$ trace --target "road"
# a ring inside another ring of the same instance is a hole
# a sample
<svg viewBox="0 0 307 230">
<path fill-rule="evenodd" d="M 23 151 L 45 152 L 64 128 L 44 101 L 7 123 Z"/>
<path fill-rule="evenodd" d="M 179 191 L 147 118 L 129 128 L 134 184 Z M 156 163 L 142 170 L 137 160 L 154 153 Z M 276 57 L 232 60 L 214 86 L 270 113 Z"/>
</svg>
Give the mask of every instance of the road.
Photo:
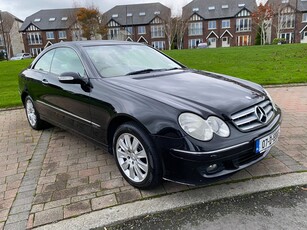
<svg viewBox="0 0 307 230">
<path fill-rule="evenodd" d="M 169 211 L 169 212 L 146 216 L 139 219 L 133 220 L 114 226 L 109 226 L 96 229 L 112 230 L 123 229 L 142 229 L 146 230 L 153 229 L 213 229 L 246 229 L 250 230 L 257 229 L 289 229 L 293 230 L 300 229 L 307 229 L 307 189 L 303 187 L 294 187 L 276 191 L 272 191 L 221 200 L 195 206 L 184 209 Z"/>
</svg>

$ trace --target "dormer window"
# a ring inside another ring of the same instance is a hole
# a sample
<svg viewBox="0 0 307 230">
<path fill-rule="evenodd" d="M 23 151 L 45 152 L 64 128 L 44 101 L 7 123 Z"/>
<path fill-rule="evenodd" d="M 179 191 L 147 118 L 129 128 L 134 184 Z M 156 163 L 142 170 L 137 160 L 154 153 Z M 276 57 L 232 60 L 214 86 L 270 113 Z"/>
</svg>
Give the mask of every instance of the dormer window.
<svg viewBox="0 0 307 230">
<path fill-rule="evenodd" d="M 62 17 L 61 20 L 63 21 L 67 21 L 68 17 Z"/>
<path fill-rule="evenodd" d="M 147 14 L 145 12 L 141 12 L 140 11 L 139 16 L 145 16 Z"/>
<path fill-rule="evenodd" d="M 243 6 L 244 8 L 245 4 L 238 4 L 238 7 L 242 8 Z"/>
<path fill-rule="evenodd" d="M 289 0 L 282 0 L 282 3 L 289 3 Z"/>
<path fill-rule="evenodd" d="M 36 18 L 35 20 L 34 18 L 34 22 L 40 22 L 42 20 L 40 18 Z"/>
<path fill-rule="evenodd" d="M 227 5 L 222 5 L 222 9 L 228 9 L 230 7 Z"/>
<path fill-rule="evenodd" d="M 208 9 L 209 11 L 214 10 L 215 10 L 215 6 L 209 6 Z"/>
<path fill-rule="evenodd" d="M 193 8 L 193 12 L 198 12 L 199 10 L 199 8 Z"/>
<path fill-rule="evenodd" d="M 127 13 L 127 17 L 132 17 L 133 14 L 131 13 Z"/>
<path fill-rule="evenodd" d="M 55 21 L 55 18 L 49 18 L 50 23 L 51 21 Z"/>
<path fill-rule="evenodd" d="M 155 11 L 154 13 L 155 15 L 159 15 L 160 13 L 160 11 Z"/>
</svg>

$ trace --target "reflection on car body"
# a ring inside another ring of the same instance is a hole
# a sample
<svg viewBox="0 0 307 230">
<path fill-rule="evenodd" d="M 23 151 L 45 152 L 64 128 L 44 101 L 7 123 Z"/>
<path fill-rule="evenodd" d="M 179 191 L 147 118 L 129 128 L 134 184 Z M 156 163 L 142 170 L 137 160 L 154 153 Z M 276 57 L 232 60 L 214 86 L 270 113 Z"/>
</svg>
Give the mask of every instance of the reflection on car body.
<svg viewBox="0 0 307 230">
<path fill-rule="evenodd" d="M 55 125 L 83 136 L 106 148 L 115 157 L 116 163 L 123 177 L 132 185 L 139 188 L 147 188 L 157 186 L 163 179 L 189 184 L 209 183 L 247 167 L 263 159 L 277 140 L 281 119 L 281 111 L 274 103 L 268 93 L 258 84 L 224 75 L 203 71 L 191 70 L 160 52 L 152 48 L 139 43 L 112 41 L 85 41 L 81 42 L 63 42 L 47 48 L 34 60 L 29 68 L 19 74 L 19 89 L 30 126 L 35 129 L 43 129 L 47 123 Z"/>
</svg>

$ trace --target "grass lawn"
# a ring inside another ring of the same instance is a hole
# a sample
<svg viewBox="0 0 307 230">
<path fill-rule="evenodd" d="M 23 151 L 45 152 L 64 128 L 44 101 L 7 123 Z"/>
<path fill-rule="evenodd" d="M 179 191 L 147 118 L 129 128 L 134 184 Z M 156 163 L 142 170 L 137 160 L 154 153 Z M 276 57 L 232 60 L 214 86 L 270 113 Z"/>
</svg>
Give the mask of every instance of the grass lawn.
<svg viewBox="0 0 307 230">
<path fill-rule="evenodd" d="M 183 64 L 191 68 L 212 71 L 226 74 L 253 81 L 263 85 L 270 84 L 303 83 L 307 83 L 307 44 L 290 44 L 292 45 L 270 46 L 232 47 L 230 48 L 203 49 L 165 51 L 165 53 L 179 61 Z M 20 97 L 18 91 L 18 75 L 20 71 L 28 66 L 33 61 L 28 59 L 19 61 L 0 61 L 0 79 L 1 83 L 0 100 L 0 108 L 10 107 L 14 106 L 21 105 Z"/>
<path fill-rule="evenodd" d="M 165 53 L 184 64 L 190 68 L 204 70 L 221 73 L 256 82 L 263 85 L 270 84 L 304 83 L 307 82 L 307 44 L 292 44 L 288 45 L 275 45 L 261 46 L 239 47 L 208 49 L 178 50 L 166 51 Z"/>
<path fill-rule="evenodd" d="M 28 60 L 12 61 L 1 61 L 0 64 L 0 79 L 1 83 L 0 98 L 0 108 L 10 107 L 15 106 L 21 105 L 21 102 L 18 90 L 18 74 L 31 63 L 32 59 L 26 59 Z"/>
</svg>

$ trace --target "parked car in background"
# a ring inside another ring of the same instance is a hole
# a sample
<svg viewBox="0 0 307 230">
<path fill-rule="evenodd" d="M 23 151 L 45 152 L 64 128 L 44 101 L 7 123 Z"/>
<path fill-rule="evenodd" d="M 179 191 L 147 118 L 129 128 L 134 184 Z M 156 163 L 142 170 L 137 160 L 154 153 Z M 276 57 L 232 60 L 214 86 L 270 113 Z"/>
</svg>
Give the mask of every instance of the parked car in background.
<svg viewBox="0 0 307 230">
<path fill-rule="evenodd" d="M 277 140 L 280 131 L 281 111 L 274 103 L 267 91 L 257 84 L 225 75 L 203 71 L 191 70 L 151 47 L 138 43 L 114 41 L 81 41 L 77 42 L 62 42 L 49 47 L 39 54 L 28 68 L 19 74 L 19 90 L 29 124 L 34 130 L 46 127 L 47 122 L 83 136 L 106 148 L 114 157 L 117 165 L 124 178 L 132 185 L 139 188 L 150 188 L 158 185 L 162 179 L 188 184 L 197 184 L 208 183 L 232 174 L 265 158 Z"/>
<path fill-rule="evenodd" d="M 208 48 L 208 46 L 209 48 L 208 43 L 199 43 L 197 47 L 198 48 Z"/>
<path fill-rule="evenodd" d="M 9 60 L 18 60 L 29 59 L 33 57 L 28 53 L 19 53 L 17 54 L 13 57 Z"/>
</svg>

